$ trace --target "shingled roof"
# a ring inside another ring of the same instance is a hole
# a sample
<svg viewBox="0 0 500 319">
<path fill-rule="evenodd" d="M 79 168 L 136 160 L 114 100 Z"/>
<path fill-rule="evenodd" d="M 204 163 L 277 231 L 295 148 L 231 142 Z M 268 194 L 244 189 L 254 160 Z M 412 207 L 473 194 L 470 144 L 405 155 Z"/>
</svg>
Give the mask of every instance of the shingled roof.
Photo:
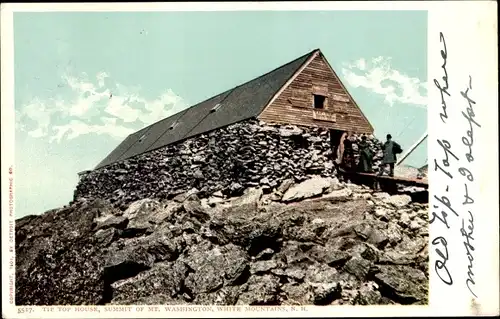
<svg viewBox="0 0 500 319">
<path fill-rule="evenodd" d="M 247 82 L 190 107 L 171 116 L 142 129 L 130 135 L 120 144 L 103 160 L 97 165 L 96 169 L 136 156 L 142 153 L 151 151 L 185 139 L 239 122 L 248 119 L 257 117 L 274 96 L 285 84 L 318 49 L 316 49 L 278 68 Z"/>
</svg>

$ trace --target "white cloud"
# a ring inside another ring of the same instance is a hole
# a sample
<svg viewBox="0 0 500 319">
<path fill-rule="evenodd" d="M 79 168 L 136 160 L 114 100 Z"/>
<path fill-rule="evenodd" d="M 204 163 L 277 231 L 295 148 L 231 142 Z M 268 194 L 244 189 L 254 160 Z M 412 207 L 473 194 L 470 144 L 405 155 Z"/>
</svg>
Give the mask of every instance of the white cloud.
<svg viewBox="0 0 500 319">
<path fill-rule="evenodd" d="M 344 77 L 349 84 L 354 87 L 363 87 L 379 95 L 383 95 L 386 103 L 392 106 L 396 102 L 411 104 L 422 107 L 427 107 L 427 83 L 417 78 L 409 76 L 399 71 L 392 68 L 390 58 L 382 57 L 377 57 L 368 62 L 362 58 L 352 63 L 346 63 L 342 70 Z"/>
<path fill-rule="evenodd" d="M 151 100 L 140 96 L 140 87 L 128 87 L 112 81 L 110 75 L 105 72 L 100 72 L 95 77 L 94 81 L 89 80 L 87 75 L 83 73 L 77 77 L 67 74 L 62 76 L 63 83 L 62 88 L 66 90 L 65 98 L 57 97 L 44 100 L 37 97 L 24 105 L 16 112 L 16 129 L 27 132 L 32 138 L 47 138 L 52 142 L 60 142 L 64 140 L 70 140 L 82 135 L 91 134 L 105 134 L 117 139 L 121 139 L 139 129 L 173 114 L 187 106 L 184 100 L 169 89 L 155 99 Z"/>
<path fill-rule="evenodd" d="M 37 98 L 35 98 L 27 104 L 23 106 L 22 110 L 17 112 L 16 116 L 16 120 L 20 125 L 23 130 L 26 130 L 29 135 L 33 137 L 41 137 L 47 135 L 50 128 L 51 120 L 52 115 L 58 112 L 58 108 L 61 107 L 60 103 L 53 103 L 55 104 L 47 103 Z M 30 122 L 34 122 L 34 125 L 31 125 L 33 129 L 28 131 L 28 127 Z"/>
<path fill-rule="evenodd" d="M 105 112 L 118 118 L 122 120 L 127 123 L 131 123 L 136 121 L 139 117 L 142 111 L 134 108 L 127 104 L 131 101 L 125 97 L 121 96 L 109 96 L 108 106 L 105 108 Z M 164 107 L 165 105 L 161 106 Z"/>
<path fill-rule="evenodd" d="M 56 141 L 60 142 L 65 136 L 68 141 L 82 135 L 93 133 L 98 134 L 106 134 L 119 139 L 124 137 L 136 131 L 133 129 L 118 125 L 116 125 L 116 119 L 111 119 L 107 118 L 107 123 L 103 124 L 89 124 L 79 120 L 71 120 L 69 124 L 55 126 L 52 128 L 56 131 L 55 135 L 50 138 L 50 141 Z"/>
<path fill-rule="evenodd" d="M 366 62 L 364 58 L 362 58 L 360 59 L 355 62 L 357 64 L 355 64 L 358 69 L 362 71 L 364 71 L 366 67 Z"/>
<path fill-rule="evenodd" d="M 170 89 L 169 89 L 156 100 L 151 103 L 146 103 L 145 108 L 150 112 L 145 112 L 139 115 L 139 120 L 143 122 L 150 122 L 157 118 L 164 118 L 171 114 L 181 110 L 184 104 L 182 99 L 177 95 Z M 174 105 L 173 110 L 166 110 L 162 105 Z"/>
<path fill-rule="evenodd" d="M 97 77 L 99 87 L 104 87 L 105 83 L 104 81 L 106 77 L 107 78 L 110 76 L 105 72 L 101 72 L 97 74 L 96 79 Z"/>
</svg>

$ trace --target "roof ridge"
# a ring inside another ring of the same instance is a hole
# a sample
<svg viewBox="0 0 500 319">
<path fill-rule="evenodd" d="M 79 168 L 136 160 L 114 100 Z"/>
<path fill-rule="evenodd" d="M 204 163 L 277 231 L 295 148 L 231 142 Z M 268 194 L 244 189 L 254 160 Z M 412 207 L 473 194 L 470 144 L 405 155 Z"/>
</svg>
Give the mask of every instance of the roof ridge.
<svg viewBox="0 0 500 319">
<path fill-rule="evenodd" d="M 232 88 L 231 90 L 242 86 L 248 84 L 248 83 L 261 78 L 268 75 L 293 63 L 307 56 L 311 55 L 317 51 L 319 51 L 319 49 L 316 49 L 314 50 L 302 55 L 299 57 L 293 60 L 279 66 L 267 72 L 238 85 Z M 229 90 L 228 90 L 224 92 L 231 91 Z"/>
</svg>

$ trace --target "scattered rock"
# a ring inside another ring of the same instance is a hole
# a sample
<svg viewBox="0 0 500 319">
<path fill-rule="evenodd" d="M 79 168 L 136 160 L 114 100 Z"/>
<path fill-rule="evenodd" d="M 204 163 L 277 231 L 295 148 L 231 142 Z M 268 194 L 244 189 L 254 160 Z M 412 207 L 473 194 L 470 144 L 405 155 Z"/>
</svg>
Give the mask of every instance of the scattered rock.
<svg viewBox="0 0 500 319">
<path fill-rule="evenodd" d="M 270 248 L 266 248 L 255 257 L 256 260 L 266 260 L 272 257 L 272 256 L 275 252 L 274 250 Z"/>
<path fill-rule="evenodd" d="M 237 196 L 241 194 L 244 190 L 245 189 L 244 186 L 236 182 L 234 183 L 232 183 L 230 187 L 230 194 L 233 196 Z"/>
<path fill-rule="evenodd" d="M 194 294 L 204 293 L 208 293 L 217 290 L 223 286 L 224 280 L 220 270 L 211 264 L 205 264 L 197 271 L 188 275 L 185 282 L 185 286 Z"/>
<path fill-rule="evenodd" d="M 160 205 L 158 201 L 147 198 L 146 199 L 142 199 L 132 203 L 123 213 L 123 216 L 129 218 L 129 221 L 133 219 L 137 216 L 144 215 L 148 215 L 150 214 L 160 207 Z"/>
<path fill-rule="evenodd" d="M 283 196 L 282 201 L 287 202 L 296 201 L 313 197 L 320 195 L 327 189 L 329 188 L 332 183 L 332 179 L 328 178 L 314 177 L 299 184 L 293 186 L 287 190 Z"/>
<path fill-rule="evenodd" d="M 409 304 L 428 300 L 428 280 L 422 271 L 408 266 L 392 265 L 382 265 L 384 266 L 379 266 L 380 272 L 375 275 L 375 280 L 380 286 L 381 291 L 383 295 L 401 304 Z"/>
<path fill-rule="evenodd" d="M 197 220 L 201 222 L 205 222 L 209 220 L 210 216 L 201 205 L 198 201 L 186 201 L 183 205 L 184 210 L 193 217 L 197 219 Z"/>
<path fill-rule="evenodd" d="M 283 305 L 309 305 L 313 303 L 314 298 L 311 286 L 307 285 L 300 285 L 293 283 L 286 283 L 281 286 L 281 290 L 282 290 L 286 299 L 284 300 Z"/>
<path fill-rule="evenodd" d="M 239 305 L 274 305 L 278 304 L 279 286 L 280 288 L 279 279 L 275 276 L 267 274 L 263 276 L 258 276 L 252 275 L 248 280 L 248 286 L 247 290 L 240 295 L 236 304 Z"/>
<path fill-rule="evenodd" d="M 146 302 L 152 302 L 151 298 L 154 296 L 158 302 L 163 302 L 167 301 L 167 304 L 174 304 L 179 302 L 174 300 L 182 290 L 184 280 L 188 272 L 188 268 L 181 262 L 176 262 L 172 263 L 156 263 L 152 268 L 141 273 L 134 277 L 121 280 L 113 283 L 111 286 L 113 290 L 113 298 L 110 304 L 146 304 Z"/>
<path fill-rule="evenodd" d="M 127 225 L 129 221 L 127 217 L 121 216 L 111 216 L 111 217 L 105 220 L 97 225 L 96 230 L 103 229 L 111 228 L 124 229 Z"/>
<path fill-rule="evenodd" d="M 223 198 L 224 196 L 222 192 L 221 191 L 217 191 L 213 193 L 213 197 Z"/>
<path fill-rule="evenodd" d="M 294 126 L 293 127 L 287 126 L 289 127 L 284 127 L 279 129 L 279 134 L 283 137 L 298 136 L 302 135 L 303 132 L 304 131 L 299 128 Z"/>
<path fill-rule="evenodd" d="M 386 208 L 382 207 L 377 207 L 374 211 L 374 215 L 378 217 L 379 218 L 387 220 L 389 215 L 391 214 L 391 211 Z"/>
<path fill-rule="evenodd" d="M 339 190 L 343 189 L 343 187 L 337 177 L 333 177 L 335 178 L 332 178 L 330 187 L 329 188 L 326 192 L 328 193 Z"/>
<path fill-rule="evenodd" d="M 276 260 L 266 260 L 262 261 L 259 261 L 252 263 L 251 268 L 250 270 L 252 274 L 259 274 L 269 272 L 269 271 L 278 267 L 278 264 Z"/>
<path fill-rule="evenodd" d="M 338 272 L 335 268 L 328 266 L 324 264 L 318 265 L 312 265 L 307 269 L 307 273 L 305 278 L 306 282 L 319 284 L 324 283 L 330 283 L 337 280 L 339 276 L 338 277 Z"/>
<path fill-rule="evenodd" d="M 142 271 L 150 269 L 154 262 L 154 257 L 146 251 L 145 247 L 139 246 L 137 247 L 128 247 L 120 251 L 110 252 L 105 260 L 104 270 L 104 274 L 109 283 L 122 279 L 134 276 Z"/>
<path fill-rule="evenodd" d="M 360 257 L 352 257 L 345 265 L 345 270 L 355 276 L 359 279 L 361 280 L 365 279 L 368 274 L 369 271 L 372 263 L 371 262 Z"/>
<path fill-rule="evenodd" d="M 410 229 L 414 231 L 418 230 L 423 227 L 425 226 L 426 222 L 421 219 L 422 218 L 416 217 L 411 221 L 411 222 L 409 226 Z"/>
<path fill-rule="evenodd" d="M 314 299 L 313 301 L 314 305 L 327 305 L 331 304 L 334 300 L 339 299 L 341 296 L 342 289 L 339 283 L 323 283 L 314 285 L 313 286 L 313 293 Z"/>
<path fill-rule="evenodd" d="M 407 206 L 410 202 L 411 204 L 411 197 L 408 195 L 393 195 L 383 200 L 387 203 L 392 205 L 397 208 L 401 208 Z"/>
<path fill-rule="evenodd" d="M 174 201 L 180 203 L 182 203 L 188 199 L 194 196 L 198 193 L 198 190 L 196 188 L 192 188 L 191 190 L 185 193 L 178 194 L 178 195 L 173 198 Z M 196 172 L 200 172 L 199 170 Z"/>
<path fill-rule="evenodd" d="M 395 222 L 390 221 L 387 226 L 387 232 L 386 232 L 389 242 L 391 245 L 395 245 L 401 241 L 402 240 L 402 236 L 401 229 Z"/>
<path fill-rule="evenodd" d="M 250 188 L 245 191 L 243 195 L 232 202 L 232 205 L 237 206 L 252 205 L 255 207 L 257 206 L 263 194 L 263 193 L 262 189 Z"/>
<path fill-rule="evenodd" d="M 94 236 L 99 244 L 105 247 L 112 243 L 114 240 L 118 235 L 116 229 L 112 228 L 107 228 L 105 229 L 99 229 L 94 235 Z"/>
<path fill-rule="evenodd" d="M 378 290 L 378 285 L 374 282 L 369 281 L 363 284 L 357 294 L 353 301 L 353 305 L 376 305 L 381 304 L 381 300 L 382 298 L 381 294 Z"/>
<path fill-rule="evenodd" d="M 406 212 L 402 212 L 401 215 L 399 222 L 399 224 L 403 227 L 409 227 L 411 220 L 409 214 Z"/>
<path fill-rule="evenodd" d="M 349 199 L 349 198 L 352 194 L 353 193 L 351 189 L 347 188 L 343 188 L 345 189 L 334 190 L 331 192 L 322 196 L 323 199 L 327 199 L 333 201 L 345 201 Z"/>
<path fill-rule="evenodd" d="M 292 179 L 287 179 L 285 180 L 284 180 L 277 190 L 279 192 L 282 194 L 283 194 L 294 184 L 294 180 Z"/>
<path fill-rule="evenodd" d="M 314 246 L 308 253 L 317 261 L 328 265 L 334 267 L 341 267 L 352 257 L 348 252 L 334 249 L 329 247 Z"/>
</svg>

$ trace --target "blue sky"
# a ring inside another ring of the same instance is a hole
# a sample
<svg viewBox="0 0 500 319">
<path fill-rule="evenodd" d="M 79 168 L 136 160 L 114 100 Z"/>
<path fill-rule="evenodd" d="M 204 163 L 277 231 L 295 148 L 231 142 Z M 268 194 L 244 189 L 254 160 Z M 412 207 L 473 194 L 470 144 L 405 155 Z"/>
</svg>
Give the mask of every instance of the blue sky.
<svg viewBox="0 0 500 319">
<path fill-rule="evenodd" d="M 72 197 L 79 171 L 92 168 L 130 133 L 196 103 L 269 71 L 319 47 L 375 128 L 375 135 L 382 139 L 388 132 L 407 149 L 427 130 L 426 90 L 427 68 L 427 13 L 423 11 L 336 11 L 320 12 L 240 11 L 236 12 L 166 12 L 14 13 L 15 68 L 16 164 L 18 175 L 16 186 L 16 215 L 37 214 L 68 203 Z M 420 166 L 426 164 L 427 148 L 424 144 L 406 160 L 409 165 Z"/>
</svg>

